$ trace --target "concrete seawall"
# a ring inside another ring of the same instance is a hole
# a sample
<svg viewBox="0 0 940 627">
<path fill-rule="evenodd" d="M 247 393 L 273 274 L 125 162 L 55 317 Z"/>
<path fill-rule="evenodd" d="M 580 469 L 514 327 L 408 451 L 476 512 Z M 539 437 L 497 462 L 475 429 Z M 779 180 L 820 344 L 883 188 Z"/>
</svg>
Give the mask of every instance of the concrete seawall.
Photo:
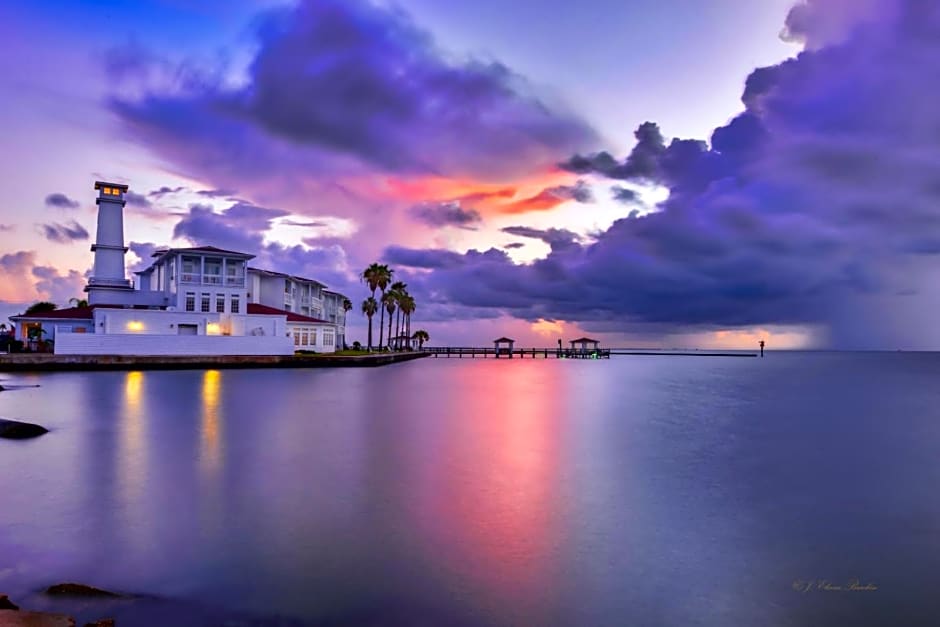
<svg viewBox="0 0 940 627">
<path fill-rule="evenodd" d="M 107 370 L 168 370 L 193 369 L 308 368 L 339 367 L 376 367 L 428 357 L 429 353 L 417 351 L 411 352 L 378 354 L 358 356 L 335 356 L 326 354 L 306 356 L 147 356 L 91 355 L 17 354 L 0 355 L 0 372 L 84 371 Z"/>
</svg>

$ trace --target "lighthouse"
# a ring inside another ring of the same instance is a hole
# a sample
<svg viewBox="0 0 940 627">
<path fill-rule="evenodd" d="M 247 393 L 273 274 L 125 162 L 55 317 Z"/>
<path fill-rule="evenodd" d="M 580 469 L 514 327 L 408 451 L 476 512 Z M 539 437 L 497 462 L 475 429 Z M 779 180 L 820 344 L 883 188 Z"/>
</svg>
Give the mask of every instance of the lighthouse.
<svg viewBox="0 0 940 627">
<path fill-rule="evenodd" d="M 94 256 L 93 272 L 85 289 L 89 296 L 88 300 L 91 305 L 105 304 L 122 305 L 134 304 L 134 288 L 125 275 L 125 255 L 128 249 L 124 244 L 123 221 L 124 195 L 128 189 L 128 185 L 96 181 L 93 187 L 100 193 L 96 201 L 98 209 L 96 242 L 91 246 Z"/>
</svg>

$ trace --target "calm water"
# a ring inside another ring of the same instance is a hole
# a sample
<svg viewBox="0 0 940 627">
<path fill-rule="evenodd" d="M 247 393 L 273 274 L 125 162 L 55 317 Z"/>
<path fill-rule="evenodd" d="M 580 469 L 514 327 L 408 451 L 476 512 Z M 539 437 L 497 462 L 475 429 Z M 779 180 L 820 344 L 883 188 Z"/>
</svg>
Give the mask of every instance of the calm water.
<svg viewBox="0 0 940 627">
<path fill-rule="evenodd" d="M 53 432 L 32 442 L 0 441 L 0 591 L 21 599 L 54 582 L 72 580 L 265 616 L 276 614 L 311 624 L 430 625 L 831 625 L 928 624 L 940 611 L 940 354 L 770 354 L 767 358 L 625 357 L 599 361 L 429 359 L 380 369 L 71 373 L 5 377 L 8 383 L 38 383 L 42 387 L 0 393 L 0 416 L 41 422 Z M 843 587 L 853 578 L 878 590 L 794 590 L 794 581 L 826 580 Z M 168 624 L 145 611 L 123 624 Z"/>
</svg>

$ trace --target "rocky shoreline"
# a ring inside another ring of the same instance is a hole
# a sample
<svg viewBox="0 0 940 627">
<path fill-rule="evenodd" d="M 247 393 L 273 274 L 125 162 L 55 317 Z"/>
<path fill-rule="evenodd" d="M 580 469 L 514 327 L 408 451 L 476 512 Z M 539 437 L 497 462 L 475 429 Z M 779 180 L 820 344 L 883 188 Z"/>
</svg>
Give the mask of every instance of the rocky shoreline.
<svg viewBox="0 0 940 627">
<path fill-rule="evenodd" d="M 0 627 L 77 627 L 76 618 L 66 613 L 26 610 L 10 600 L 8 596 L 0 593 Z M 48 597 L 76 599 L 98 599 L 105 598 L 109 599 L 122 598 L 122 595 L 83 584 L 71 583 L 61 583 L 49 587 L 42 593 Z M 114 618 L 101 618 L 82 623 L 83 627 L 116 627 L 116 622 Z"/>
</svg>

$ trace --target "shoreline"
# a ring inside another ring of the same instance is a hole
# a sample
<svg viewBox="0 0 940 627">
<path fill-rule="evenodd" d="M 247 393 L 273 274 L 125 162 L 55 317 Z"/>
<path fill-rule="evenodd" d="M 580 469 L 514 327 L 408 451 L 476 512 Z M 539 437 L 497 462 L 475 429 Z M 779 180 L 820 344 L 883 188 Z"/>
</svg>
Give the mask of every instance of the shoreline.
<svg viewBox="0 0 940 627">
<path fill-rule="evenodd" d="M 0 372 L 106 371 L 135 370 L 233 369 L 274 368 L 374 367 L 378 367 L 429 357 L 430 353 L 422 351 L 384 353 L 356 356 L 339 356 L 328 354 L 280 356 L 138 356 L 116 355 L 60 355 L 41 353 L 21 353 L 0 355 Z"/>
</svg>

